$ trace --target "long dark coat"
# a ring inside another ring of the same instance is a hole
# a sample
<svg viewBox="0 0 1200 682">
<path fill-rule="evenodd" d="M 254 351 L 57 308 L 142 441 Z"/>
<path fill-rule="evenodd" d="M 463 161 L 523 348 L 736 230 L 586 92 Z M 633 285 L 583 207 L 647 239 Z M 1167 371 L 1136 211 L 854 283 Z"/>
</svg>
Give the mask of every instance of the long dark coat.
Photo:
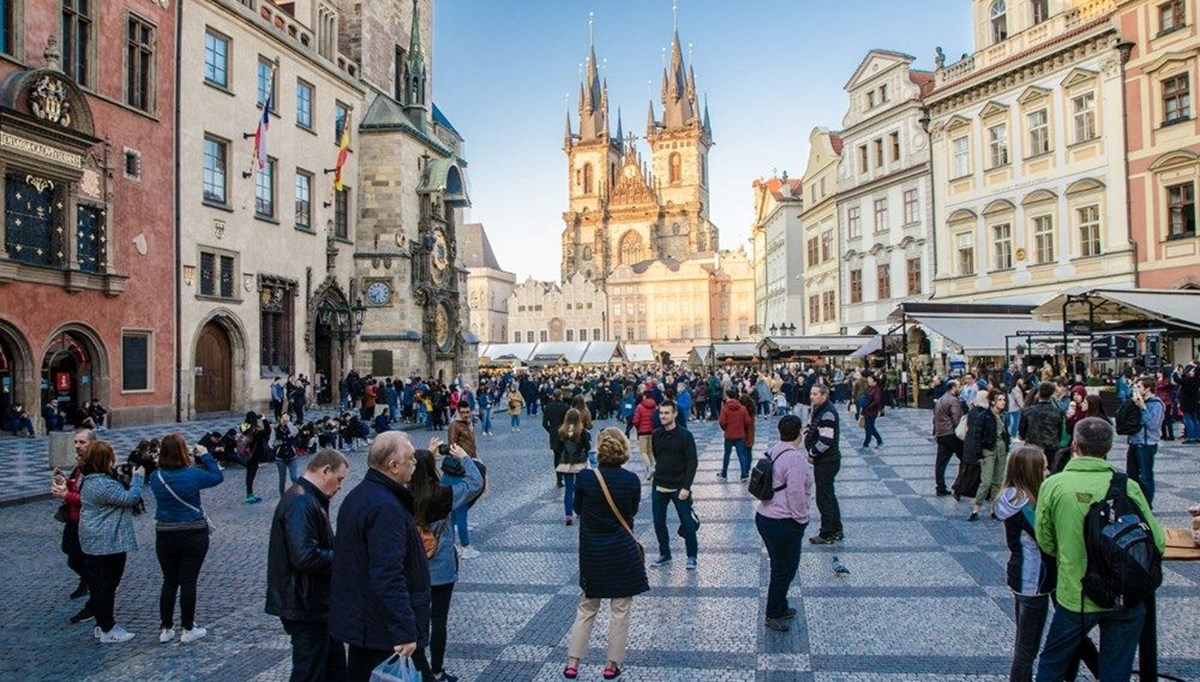
<svg viewBox="0 0 1200 682">
<path fill-rule="evenodd" d="M 612 512 L 597 481 L 595 470 L 586 469 L 577 474 L 574 509 L 580 518 L 579 542 L 580 586 L 587 598 L 616 598 L 631 597 L 649 590 L 644 562 L 635 540 L 621 525 Z M 642 487 L 637 475 L 618 466 L 602 465 L 600 470 L 616 505 L 631 528 L 638 510 Z"/>
</svg>

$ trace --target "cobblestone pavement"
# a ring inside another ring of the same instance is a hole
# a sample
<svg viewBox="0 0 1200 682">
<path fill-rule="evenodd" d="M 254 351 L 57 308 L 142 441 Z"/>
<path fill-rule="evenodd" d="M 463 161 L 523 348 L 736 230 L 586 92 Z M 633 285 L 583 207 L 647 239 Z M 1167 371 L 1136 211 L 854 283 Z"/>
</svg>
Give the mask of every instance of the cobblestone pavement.
<svg viewBox="0 0 1200 682">
<path fill-rule="evenodd" d="M 702 452 L 694 493 L 701 518 L 699 571 L 685 572 L 682 560 L 649 572 L 652 591 L 636 599 L 624 679 L 664 681 L 898 681 L 1005 680 L 1013 638 L 1012 599 L 1004 583 L 1002 525 L 988 520 L 967 524 L 968 504 L 933 496 L 927 411 L 894 410 L 878 423 L 886 443 L 881 450 L 858 450 L 856 427 L 845 428 L 844 463 L 837 482 L 848 539 L 834 550 L 805 545 L 792 599 L 800 614 L 788 635 L 765 630 L 762 621 L 769 564 L 753 526 L 751 498 L 736 484 L 717 480 L 721 456 L 719 432 L 712 423 L 692 424 Z M 201 578 L 198 623 L 209 627 L 209 637 L 197 643 L 160 645 L 154 636 L 159 572 L 153 552 L 153 520 L 148 514 L 135 522 L 142 550 L 132 554 L 118 598 L 118 620 L 139 636 L 127 645 L 100 646 L 90 636 L 91 626 L 66 623 L 79 604 L 65 598 L 75 583 L 61 555 L 53 500 L 40 500 L 0 509 L 0 642 L 0 680 L 142 680 L 283 681 L 290 671 L 288 641 L 277 621 L 262 613 L 267 533 L 277 491 L 274 467 L 262 469 L 257 486 L 265 504 L 241 505 L 243 471 L 230 468 L 225 484 L 205 494 L 206 504 L 218 528 Z M 527 422 L 523 434 L 500 433 L 480 443 L 492 477 L 492 492 L 472 511 L 473 543 L 484 554 L 464 563 L 452 606 L 448 668 L 467 682 L 559 680 L 577 596 L 576 527 L 565 527 L 541 428 Z M 1200 679 L 1200 564 L 1170 564 L 1158 599 L 1161 671 L 1189 681 Z M 1156 466 L 1159 515 L 1166 525 L 1184 526 L 1187 506 L 1200 499 L 1195 463 L 1200 448 L 1163 447 Z M 599 679 L 604 659 L 602 613 L 580 678 Z M 647 498 L 634 528 L 653 556 L 655 546 Z M 364 452 L 351 453 L 353 486 L 364 474 Z M 834 554 L 852 571 L 839 580 L 829 568 Z"/>
</svg>

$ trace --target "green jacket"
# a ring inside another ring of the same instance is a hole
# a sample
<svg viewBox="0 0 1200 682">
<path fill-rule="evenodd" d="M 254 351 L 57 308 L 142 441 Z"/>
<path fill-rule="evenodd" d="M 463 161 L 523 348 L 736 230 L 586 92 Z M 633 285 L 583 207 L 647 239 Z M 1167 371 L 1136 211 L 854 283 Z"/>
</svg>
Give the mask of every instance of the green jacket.
<svg viewBox="0 0 1200 682">
<path fill-rule="evenodd" d="M 1096 458 L 1076 456 L 1071 459 L 1062 473 L 1048 477 L 1040 488 L 1036 510 L 1036 539 L 1043 551 L 1056 558 L 1058 571 L 1056 599 L 1068 611 L 1093 613 L 1106 610 L 1086 598 L 1082 592 L 1082 581 L 1087 569 L 1087 557 L 1084 536 L 1084 521 L 1091 504 L 1104 498 L 1115 470 L 1106 460 Z M 1127 488 L 1129 497 L 1138 505 L 1151 529 L 1156 545 L 1161 553 L 1165 548 L 1165 533 L 1151 511 L 1139 484 L 1130 478 Z"/>
</svg>

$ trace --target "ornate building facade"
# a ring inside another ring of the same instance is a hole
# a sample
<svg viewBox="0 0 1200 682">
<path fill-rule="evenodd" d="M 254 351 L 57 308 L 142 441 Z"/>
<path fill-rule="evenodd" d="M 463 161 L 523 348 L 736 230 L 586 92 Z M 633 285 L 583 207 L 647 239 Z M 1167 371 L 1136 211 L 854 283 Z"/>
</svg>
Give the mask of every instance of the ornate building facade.
<svg viewBox="0 0 1200 682">
<path fill-rule="evenodd" d="M 805 335 L 834 335 L 843 333 L 841 319 L 838 211 L 836 200 L 839 162 L 844 147 L 840 134 L 818 127 L 809 136 L 810 150 L 805 173 L 806 201 L 800 218 L 805 249 L 803 276 L 805 302 L 804 324 L 798 325 Z"/>
<path fill-rule="evenodd" d="M 800 218 L 803 207 L 803 183 L 801 179 L 789 179 L 785 170 L 782 176 L 756 180 L 752 183 L 755 217 L 752 227 L 755 315 L 755 326 L 751 334 L 765 335 L 786 325 L 796 325 L 798 330 L 802 324 L 804 299 L 803 292 L 804 247 Z"/>
<path fill-rule="evenodd" d="M 470 323 L 469 329 L 479 340 L 480 344 L 493 343 L 504 343 L 508 341 L 508 300 L 516 286 L 514 273 L 502 270 L 483 225 L 479 223 L 465 223 L 459 229 L 463 266 L 467 271 L 467 295 Z"/>
<path fill-rule="evenodd" d="M 528 279 L 516 287 L 508 298 L 508 318 L 509 340 L 513 343 L 581 342 L 607 340 L 606 333 L 607 297 L 603 288 L 597 282 L 590 280 L 580 273 L 576 273 L 561 284 Z"/>
</svg>

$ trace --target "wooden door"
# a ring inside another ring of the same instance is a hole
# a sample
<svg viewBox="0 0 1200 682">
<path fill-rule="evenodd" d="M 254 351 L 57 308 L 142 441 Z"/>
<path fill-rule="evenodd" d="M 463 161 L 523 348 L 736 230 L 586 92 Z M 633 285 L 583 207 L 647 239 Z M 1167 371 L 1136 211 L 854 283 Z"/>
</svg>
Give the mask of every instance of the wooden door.
<svg viewBox="0 0 1200 682">
<path fill-rule="evenodd" d="M 228 336 L 219 325 L 210 322 L 202 329 L 197 345 L 195 361 L 195 408 L 197 413 L 227 411 L 231 409 L 232 380 L 232 352 Z"/>
</svg>

